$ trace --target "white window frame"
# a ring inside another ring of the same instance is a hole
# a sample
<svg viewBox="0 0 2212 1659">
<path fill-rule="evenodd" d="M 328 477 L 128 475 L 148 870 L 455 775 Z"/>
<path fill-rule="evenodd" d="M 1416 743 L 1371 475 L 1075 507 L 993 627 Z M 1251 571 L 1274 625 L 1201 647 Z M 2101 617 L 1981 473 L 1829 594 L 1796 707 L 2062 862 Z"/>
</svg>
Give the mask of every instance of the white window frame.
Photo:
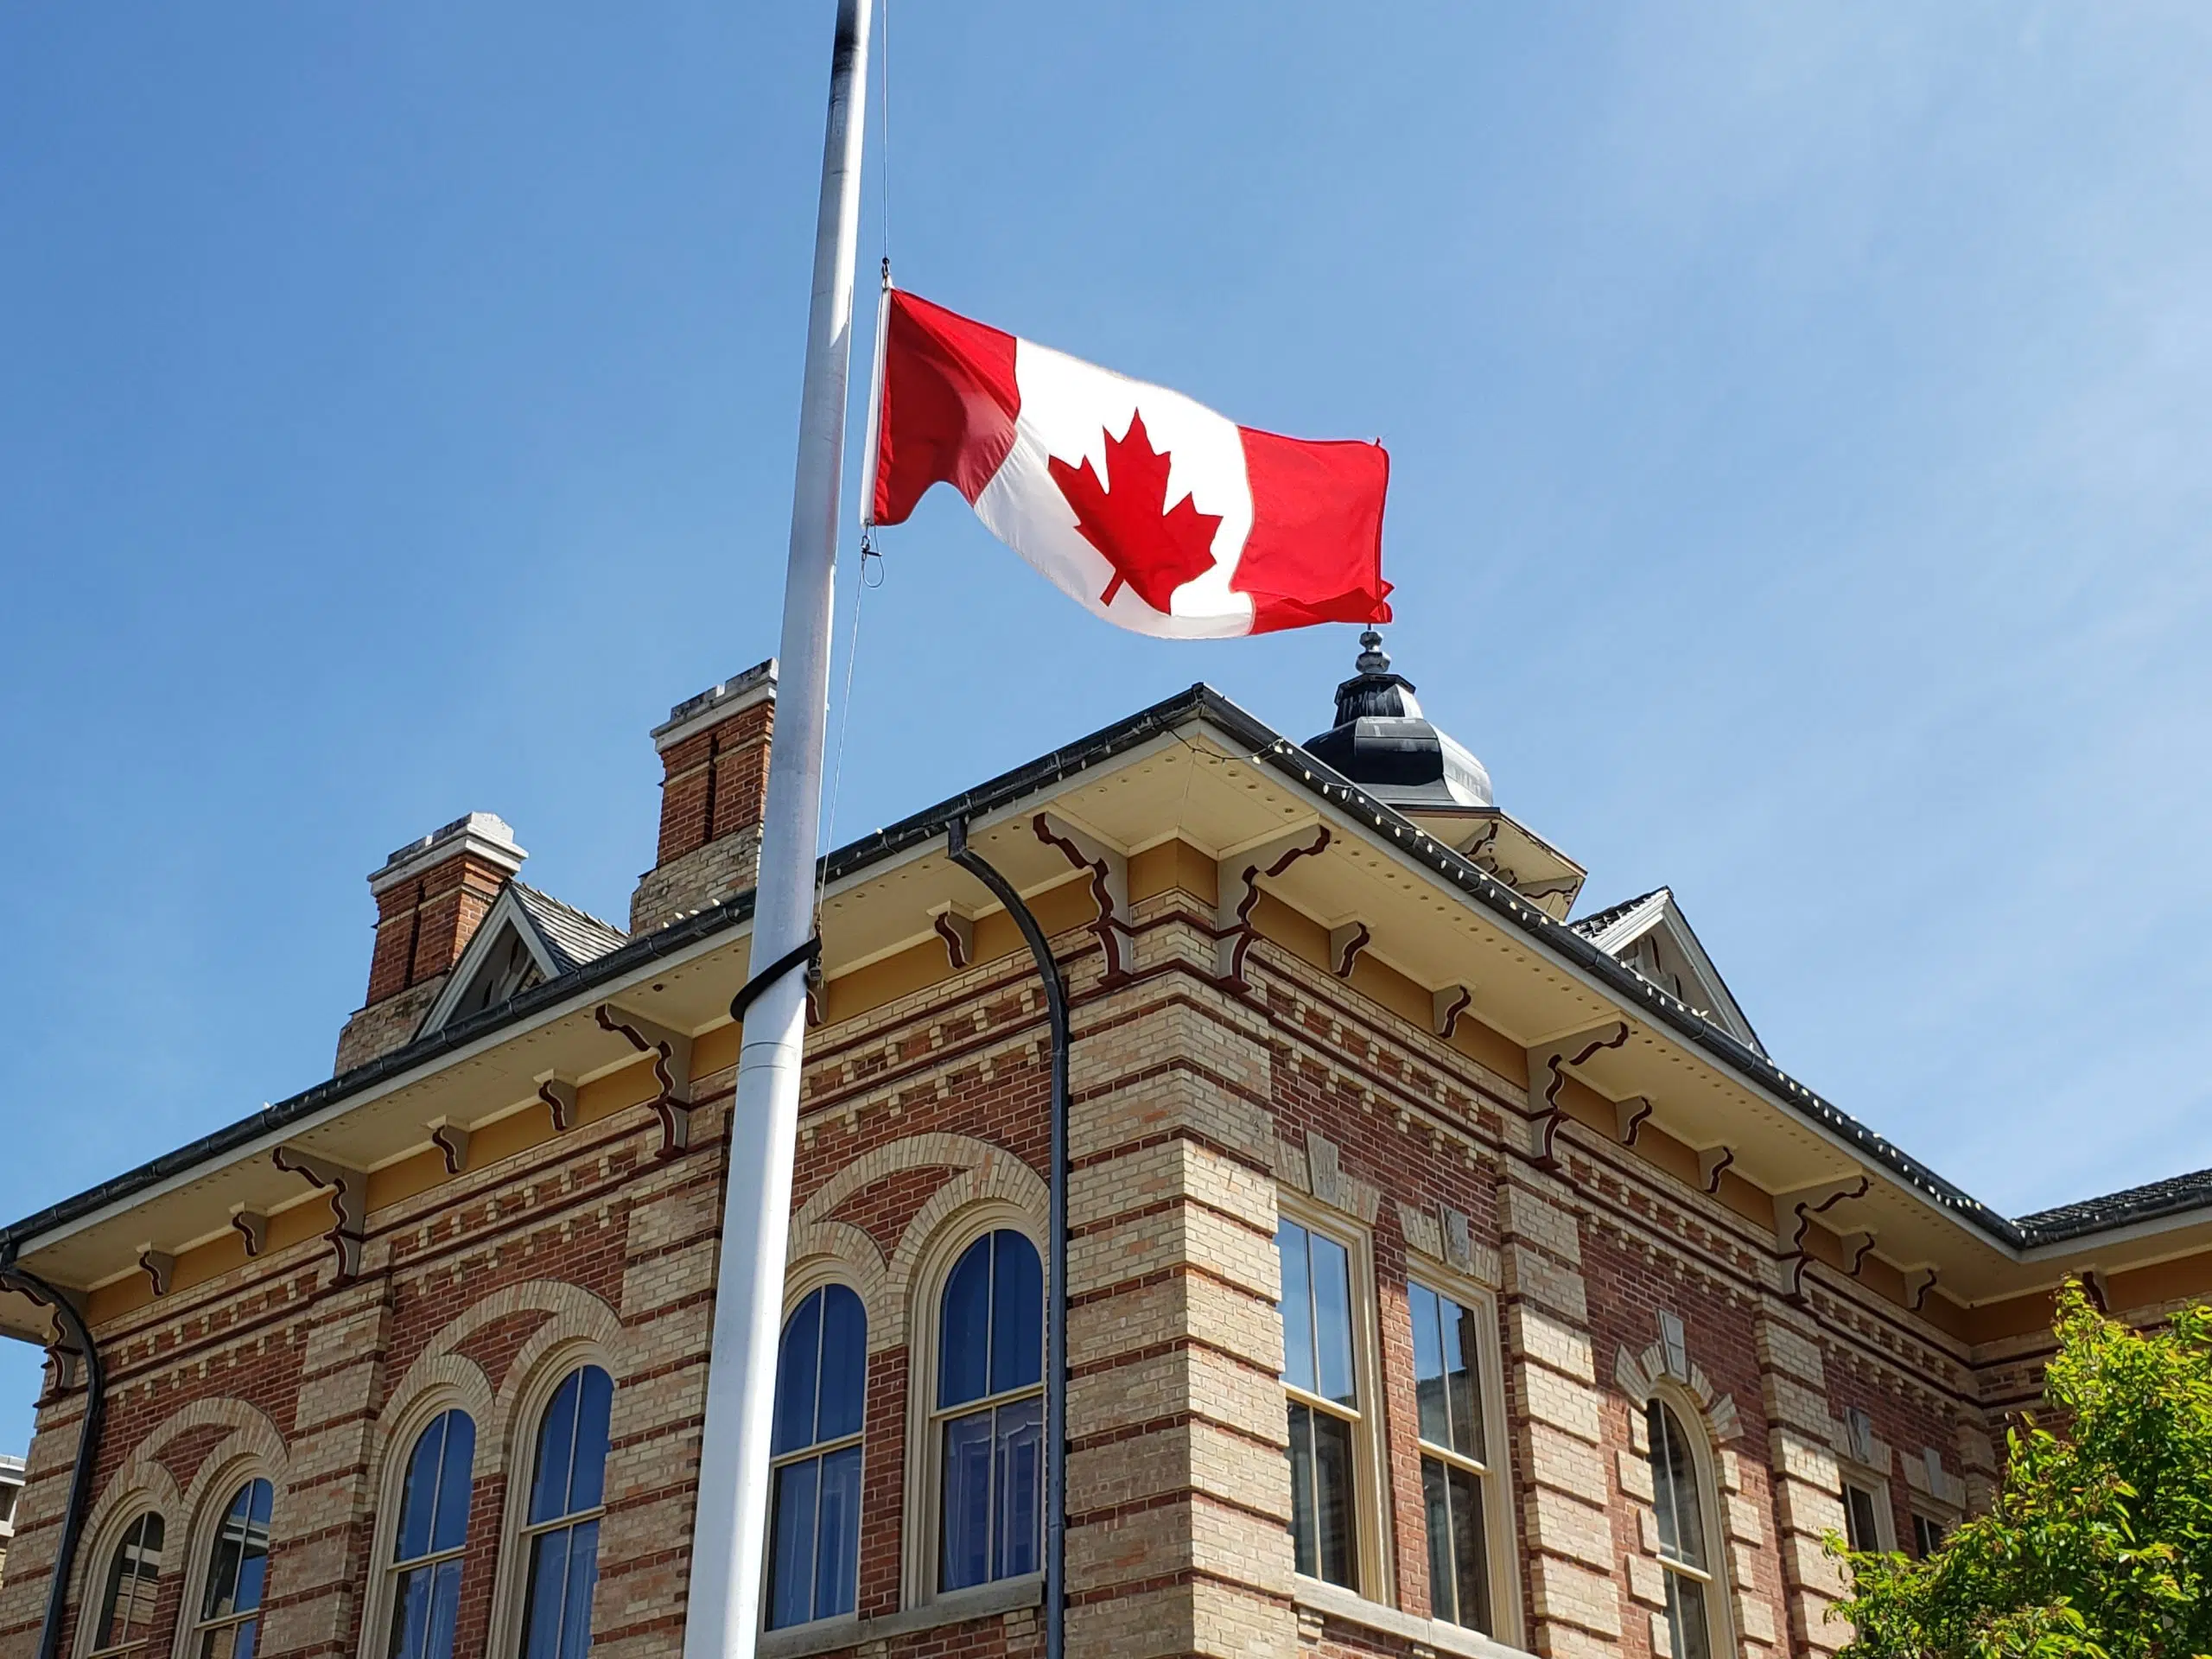
<svg viewBox="0 0 2212 1659">
<path fill-rule="evenodd" d="M 1682 1576 L 1704 1585 L 1708 1648 L 1716 1659 L 1737 1653 L 1718 1461 L 1709 1427 L 1694 1397 L 1671 1378 L 1662 1380 L 1638 1408 L 1645 1412 L 1653 1402 L 1665 1406 L 1681 1427 L 1689 1452 L 1707 1567 L 1702 1569 L 1673 1560 L 1662 1552 L 1654 1553 L 1662 1573 Z"/>
<path fill-rule="evenodd" d="M 613 1384 L 610 1415 L 610 1443 L 621 1433 L 625 1396 L 620 1370 L 601 1344 L 585 1336 L 562 1341 L 538 1357 L 499 1431 L 501 1440 L 498 1461 L 484 1463 L 485 1473 L 504 1472 L 505 1478 L 493 1605 L 484 1651 L 487 1659 L 520 1659 L 526 1616 L 531 1540 L 554 1523 L 533 1527 L 527 1524 L 530 1489 L 534 1479 L 537 1436 L 543 1420 L 561 1385 L 579 1367 L 593 1364 L 606 1372 Z M 486 1435 L 480 1426 L 479 1459 L 484 1459 Z M 378 1659 L 384 1649 L 364 1650 L 364 1659 Z M 593 1516 L 564 1517 L 558 1524 L 568 1525 Z M 604 1503 L 595 1515 L 604 1519 Z M 594 1596 L 594 1619 L 600 1604 Z"/>
<path fill-rule="evenodd" d="M 162 1520 L 164 1541 L 157 1560 L 156 1598 L 164 1581 L 181 1573 L 173 1571 L 176 1541 L 170 1516 L 149 1497 L 141 1496 L 120 1507 L 102 1530 L 90 1556 L 92 1572 L 84 1583 L 74 1651 L 83 1659 L 108 1659 L 149 1651 L 154 1637 L 150 1622 L 143 1637 L 104 1648 L 95 1646 L 115 1559 L 132 1529 L 147 1516 Z"/>
<path fill-rule="evenodd" d="M 179 1659 L 198 1659 L 207 1632 L 264 1617 L 269 1601 L 285 1498 L 284 1486 L 279 1472 L 253 1456 L 226 1465 L 218 1478 L 208 1482 L 202 1510 L 186 1530 L 186 1568 L 173 1650 Z M 204 1602 L 213 1553 L 222 1526 L 239 1491 L 251 1482 L 265 1480 L 271 1488 L 269 1565 L 264 1575 L 261 1600 L 251 1612 L 204 1620 L 198 1612 Z"/>
<path fill-rule="evenodd" d="M 1417 1285 L 1471 1312 L 1478 1329 L 1477 1372 L 1480 1387 L 1484 1441 L 1490 1460 L 1486 1466 L 1445 1447 L 1435 1447 L 1421 1437 L 1417 1398 L 1413 1420 L 1417 1457 L 1437 1456 L 1481 1474 L 1493 1641 L 1517 1647 L 1522 1640 L 1518 1548 L 1510 1478 L 1510 1426 L 1505 1407 L 1505 1387 L 1497 1306 L 1490 1288 L 1425 1262 L 1408 1274 L 1408 1287 Z M 1471 1629 L 1455 1621 L 1436 1620 L 1459 1630 Z M 1434 1592 L 1432 1586 L 1429 1604 L 1433 1616 Z M 1410 1295 L 1407 1304 L 1408 1325 L 1412 1316 Z"/>
<path fill-rule="evenodd" d="M 1378 1338 L 1380 1325 L 1370 1232 L 1356 1221 L 1292 1191 L 1278 1192 L 1278 1216 L 1342 1246 L 1347 1253 L 1354 1380 L 1360 1404 L 1352 1411 L 1282 1382 L 1287 1408 L 1294 1402 L 1352 1422 L 1354 1554 L 1357 1586 L 1347 1587 L 1294 1572 L 1294 1580 L 1385 1605 L 1396 1606 L 1389 1495 L 1385 1476 L 1384 1411 Z"/>
<path fill-rule="evenodd" d="M 467 1473 L 472 1520 L 477 1480 L 477 1453 L 483 1436 L 477 1415 L 457 1400 L 426 1414 L 403 1435 L 395 1438 L 389 1459 L 397 1479 L 392 1483 L 391 1500 L 380 1508 L 377 1531 L 386 1534 L 378 1558 L 378 1605 L 381 1614 L 378 1646 L 371 1652 L 384 1652 L 391 1634 L 390 1622 L 399 1583 L 405 1574 L 462 1560 L 467 1551 L 467 1527 L 460 1544 L 403 1562 L 396 1560 L 398 1522 L 405 1486 L 405 1478 L 419 1440 L 447 1412 L 457 1412 L 469 1421 L 472 1432 L 471 1459 Z M 442 1493 L 434 1490 L 433 1508 Z"/>
<path fill-rule="evenodd" d="M 775 1513 L 773 1504 L 776 1474 L 785 1465 L 814 1459 L 855 1444 L 861 1446 L 862 1492 L 865 1499 L 868 1471 L 868 1402 L 876 1335 L 874 1310 L 870 1307 L 866 1290 L 836 1258 L 822 1258 L 787 1274 L 785 1300 L 779 1321 L 779 1358 L 783 1331 L 801 1304 L 812 1294 L 835 1285 L 850 1291 L 860 1300 L 865 1323 L 861 1382 L 862 1407 L 860 1429 L 849 1437 L 814 1445 L 772 1459 L 766 1491 L 759 1605 L 761 1637 L 781 1637 L 797 1630 L 818 1631 L 859 1622 L 861 1586 L 856 1582 L 854 1610 L 772 1629 L 769 1624 Z"/>
<path fill-rule="evenodd" d="M 939 1411 L 937 1403 L 943 1295 L 954 1267 L 975 1240 L 1001 1230 L 1020 1232 L 1038 1250 L 1047 1302 L 1051 1294 L 1050 1261 L 1039 1218 L 1005 1199 L 991 1199 L 963 1209 L 926 1249 L 910 1282 L 904 1574 L 903 1605 L 956 1605 L 963 1598 L 1001 1599 L 1007 1586 L 1041 1583 L 1043 1572 L 1018 1575 L 950 1592 L 938 1587 L 940 1543 L 942 1451 L 938 1438 L 943 1421 L 1043 1391 L 1040 1384 Z"/>
<path fill-rule="evenodd" d="M 476 1427 L 476 1444 L 471 1468 L 472 1526 L 479 1489 L 487 1474 L 494 1472 L 486 1402 L 450 1384 L 431 1388 L 410 1401 L 404 1412 L 389 1420 L 393 1427 L 385 1439 L 378 1484 L 370 1563 L 375 1587 L 362 1611 L 360 1653 L 364 1659 L 379 1659 L 387 1651 L 396 1567 L 391 1558 L 397 1546 L 398 1512 L 409 1462 L 419 1436 L 446 1410 L 460 1410 L 469 1416 Z M 430 1558 L 408 1564 L 410 1569 L 430 1563 Z M 458 1549 L 438 1559 L 462 1553 Z"/>
<path fill-rule="evenodd" d="M 1840 1490 L 1846 1512 L 1845 1536 L 1849 1540 L 1849 1490 L 1854 1488 L 1866 1493 L 1872 1500 L 1878 1550 L 1894 1553 L 1897 1548 L 1894 1516 L 1894 1506 L 1888 1478 L 1868 1466 L 1851 1461 L 1840 1460 Z"/>
</svg>

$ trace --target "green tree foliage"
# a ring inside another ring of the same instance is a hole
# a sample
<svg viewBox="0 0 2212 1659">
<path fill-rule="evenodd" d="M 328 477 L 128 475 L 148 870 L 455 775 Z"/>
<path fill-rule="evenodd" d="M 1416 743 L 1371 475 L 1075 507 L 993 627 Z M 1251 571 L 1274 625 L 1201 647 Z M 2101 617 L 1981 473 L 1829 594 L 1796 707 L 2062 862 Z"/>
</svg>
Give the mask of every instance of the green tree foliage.
<svg viewBox="0 0 2212 1659">
<path fill-rule="evenodd" d="M 2069 1281 L 2059 1294 L 2055 1329 L 2061 1346 L 2047 1369 L 2046 1395 L 2058 1433 L 2030 1420 L 2010 1434 L 2003 1487 L 1991 1512 L 1961 1523 L 1928 1560 L 1847 1550 L 1832 1535 L 1828 1548 L 1848 1562 L 1853 1593 L 1834 1611 L 1856 1628 L 1843 1659 L 2186 1659 L 2212 1654 L 2212 1307 L 2190 1306 L 2164 1329 L 2145 1336 L 2098 1313 L 2077 1283 Z"/>
</svg>

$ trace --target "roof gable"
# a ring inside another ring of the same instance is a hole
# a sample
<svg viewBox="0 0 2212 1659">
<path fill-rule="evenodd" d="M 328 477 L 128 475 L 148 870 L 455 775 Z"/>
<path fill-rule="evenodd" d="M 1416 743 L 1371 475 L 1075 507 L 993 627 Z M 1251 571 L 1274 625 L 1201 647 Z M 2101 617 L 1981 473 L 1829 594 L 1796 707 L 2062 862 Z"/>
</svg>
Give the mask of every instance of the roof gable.
<svg viewBox="0 0 2212 1659">
<path fill-rule="evenodd" d="M 1668 888 L 1664 887 L 1569 924 L 1574 932 L 1763 1056 L 1767 1052 Z"/>
<path fill-rule="evenodd" d="M 622 946 L 627 937 L 619 930 L 518 880 L 510 880 L 478 929 L 415 1036 L 418 1039 L 500 1003 L 544 982 L 558 978 Z"/>
</svg>

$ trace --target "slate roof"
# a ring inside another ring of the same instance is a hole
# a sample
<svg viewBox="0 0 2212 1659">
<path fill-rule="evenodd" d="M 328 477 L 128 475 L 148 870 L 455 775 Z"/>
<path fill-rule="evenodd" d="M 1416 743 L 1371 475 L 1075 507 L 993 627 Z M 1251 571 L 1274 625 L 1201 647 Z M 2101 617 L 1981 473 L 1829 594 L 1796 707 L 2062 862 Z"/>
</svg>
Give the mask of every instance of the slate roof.
<svg viewBox="0 0 2212 1659">
<path fill-rule="evenodd" d="M 564 976 L 619 949 L 629 942 L 626 932 L 516 879 L 509 884 L 533 928 L 557 964 L 557 971 Z"/>
</svg>

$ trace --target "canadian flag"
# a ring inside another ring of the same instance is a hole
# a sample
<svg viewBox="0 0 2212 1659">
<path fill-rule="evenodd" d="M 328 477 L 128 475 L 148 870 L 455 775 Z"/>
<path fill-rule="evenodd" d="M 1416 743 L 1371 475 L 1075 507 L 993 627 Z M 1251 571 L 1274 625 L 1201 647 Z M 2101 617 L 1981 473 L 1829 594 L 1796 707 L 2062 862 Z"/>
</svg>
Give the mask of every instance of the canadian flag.
<svg viewBox="0 0 2212 1659">
<path fill-rule="evenodd" d="M 870 523 L 900 524 L 934 483 L 951 482 L 994 534 L 1090 611 L 1128 630 L 1167 638 L 1226 638 L 1329 621 L 1389 621 L 1380 541 L 1389 461 L 1379 443 L 1300 441 L 1241 426 L 1173 391 L 1137 381 L 967 319 L 903 291 L 890 291 L 879 334 L 878 410 Z"/>
</svg>

